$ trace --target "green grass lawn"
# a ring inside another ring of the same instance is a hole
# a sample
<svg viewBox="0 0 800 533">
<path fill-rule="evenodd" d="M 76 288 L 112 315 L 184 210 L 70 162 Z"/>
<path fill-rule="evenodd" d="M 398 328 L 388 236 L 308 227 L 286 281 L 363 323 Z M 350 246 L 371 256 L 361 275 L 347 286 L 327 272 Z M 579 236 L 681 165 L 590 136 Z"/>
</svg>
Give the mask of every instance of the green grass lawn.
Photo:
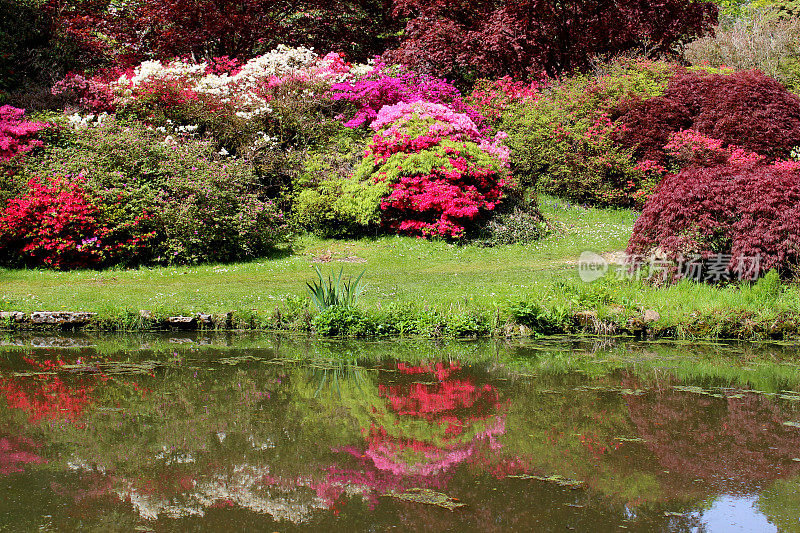
<svg viewBox="0 0 800 533">
<path fill-rule="evenodd" d="M 17 311 L 57 310 L 92 311 L 111 316 L 123 311 L 145 309 L 161 314 L 209 313 L 240 310 L 268 313 L 289 296 L 305 295 L 305 282 L 315 277 L 312 266 L 318 264 L 324 272 L 344 267 L 346 274 L 358 274 L 364 269 L 367 288 L 362 301 L 364 309 L 379 308 L 391 302 L 412 303 L 447 311 L 475 308 L 492 309 L 509 301 L 529 298 L 555 305 L 596 309 L 602 314 L 617 307 L 630 310 L 653 309 L 659 312 L 664 326 L 677 325 L 699 316 L 730 315 L 746 311 L 756 321 L 773 320 L 782 315 L 800 316 L 800 293 L 794 283 L 768 293 L 745 286 L 716 287 L 686 282 L 667 288 L 650 287 L 639 282 L 605 280 L 585 285 L 578 277 L 577 260 L 581 252 L 609 253 L 624 250 L 637 214 L 631 210 L 585 208 L 544 196 L 541 200 L 542 212 L 559 227 L 556 232 L 535 244 L 488 247 L 473 245 L 461 246 L 406 237 L 387 237 L 353 240 L 322 240 L 304 236 L 296 242 L 291 253 L 247 263 L 121 270 L 59 272 L 43 270 L 0 270 L 0 307 Z"/>
<path fill-rule="evenodd" d="M 626 210 L 601 210 L 567 206 L 556 200 L 545 200 L 542 206 L 547 216 L 564 224 L 560 231 L 535 244 L 502 246 L 491 248 L 473 245 L 461 246 L 406 237 L 385 237 L 355 240 L 321 240 L 305 236 L 295 243 L 291 255 L 245 263 L 121 270 L 59 272 L 44 270 L 0 270 L 0 298 L 3 308 L 24 311 L 47 310 L 107 310 L 123 308 L 174 311 L 223 311 L 231 309 L 270 309 L 284 296 L 304 294 L 304 282 L 316 276 L 311 265 L 318 264 L 324 272 L 344 266 L 346 273 L 356 274 L 366 269 L 364 278 L 368 286 L 364 299 L 365 305 L 380 305 L 388 301 L 425 303 L 440 308 L 476 301 L 488 304 L 527 292 L 536 284 L 549 284 L 555 279 L 577 279 L 576 259 L 583 250 L 606 252 L 624 249 L 636 214 Z M 328 256 L 332 259 L 326 263 L 318 262 Z"/>
</svg>

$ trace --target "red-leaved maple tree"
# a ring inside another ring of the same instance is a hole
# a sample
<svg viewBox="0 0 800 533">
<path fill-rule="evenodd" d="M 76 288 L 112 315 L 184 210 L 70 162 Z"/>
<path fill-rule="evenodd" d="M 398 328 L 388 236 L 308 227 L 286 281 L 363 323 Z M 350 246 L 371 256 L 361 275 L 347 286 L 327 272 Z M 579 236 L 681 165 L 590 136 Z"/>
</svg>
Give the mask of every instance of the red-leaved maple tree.
<svg viewBox="0 0 800 533">
<path fill-rule="evenodd" d="M 551 0 L 488 0 L 480 2 L 465 0 L 394 0 L 395 15 L 408 17 L 404 38 L 399 48 L 389 54 L 392 58 L 408 65 L 440 75 L 463 76 L 475 73 L 486 76 L 512 75 L 518 77 L 545 72 L 552 75 L 587 67 L 595 56 L 608 56 L 631 50 L 637 50 L 654 55 L 671 54 L 677 44 L 708 32 L 716 21 L 718 9 L 712 2 L 701 1 L 665 0 L 655 3 L 638 0 L 582 0 L 570 2 Z"/>
</svg>

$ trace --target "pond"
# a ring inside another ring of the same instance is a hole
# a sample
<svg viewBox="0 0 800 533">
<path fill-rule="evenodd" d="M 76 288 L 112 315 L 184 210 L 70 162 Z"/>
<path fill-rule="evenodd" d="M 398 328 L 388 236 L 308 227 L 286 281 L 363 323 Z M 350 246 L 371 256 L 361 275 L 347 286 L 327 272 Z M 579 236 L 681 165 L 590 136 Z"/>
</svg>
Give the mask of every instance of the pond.
<svg viewBox="0 0 800 533">
<path fill-rule="evenodd" d="M 69 337 L 0 337 L 0 530 L 17 531 L 353 531 L 414 530 L 437 531 L 800 531 L 800 349 L 789 345 L 636 343 L 567 338 L 506 342 L 495 341 L 436 343 L 410 340 L 375 342 L 329 342 L 283 337 L 206 335 L 93 337 L 88 335 Z"/>
</svg>

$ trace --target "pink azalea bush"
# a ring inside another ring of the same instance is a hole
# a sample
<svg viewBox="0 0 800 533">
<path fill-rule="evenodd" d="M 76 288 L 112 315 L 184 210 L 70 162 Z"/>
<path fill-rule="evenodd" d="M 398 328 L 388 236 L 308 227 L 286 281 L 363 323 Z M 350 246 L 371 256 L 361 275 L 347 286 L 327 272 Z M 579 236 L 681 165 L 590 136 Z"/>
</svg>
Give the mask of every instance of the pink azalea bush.
<svg viewBox="0 0 800 533">
<path fill-rule="evenodd" d="M 51 88 L 51 93 L 55 95 L 71 94 L 78 99 L 78 104 L 82 109 L 94 112 L 111 112 L 115 110 L 116 101 L 111 80 L 116 79 L 121 73 L 118 68 L 109 70 L 92 76 L 76 73 L 69 73 Z"/>
<path fill-rule="evenodd" d="M 0 106 L 0 162 L 9 160 L 16 155 L 24 153 L 42 145 L 42 141 L 35 138 L 36 133 L 50 126 L 48 123 L 26 121 L 24 117 L 25 110 L 13 107 L 9 105 Z"/>
<path fill-rule="evenodd" d="M 389 185 L 389 192 L 380 205 L 384 225 L 403 234 L 457 238 L 465 236 L 467 230 L 486 218 L 497 207 L 512 184 L 509 179 L 508 164 L 509 151 L 502 143 L 506 136 L 501 132 L 491 139 L 484 136 L 470 117 L 441 104 L 423 101 L 384 106 L 370 126 L 376 132 L 355 175 L 358 180 Z"/>
</svg>

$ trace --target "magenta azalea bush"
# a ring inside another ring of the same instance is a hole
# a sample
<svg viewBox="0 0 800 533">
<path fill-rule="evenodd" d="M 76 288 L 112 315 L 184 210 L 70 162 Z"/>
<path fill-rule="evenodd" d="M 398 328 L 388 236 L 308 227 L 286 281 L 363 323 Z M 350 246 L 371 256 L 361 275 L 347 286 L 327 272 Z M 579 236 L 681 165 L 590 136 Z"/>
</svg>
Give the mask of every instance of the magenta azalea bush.
<svg viewBox="0 0 800 533">
<path fill-rule="evenodd" d="M 502 143 L 506 135 L 500 131 L 493 139 L 485 137 L 476 123 L 468 116 L 439 103 L 418 101 L 384 106 L 370 126 L 376 132 L 355 175 L 356 180 L 387 184 L 390 192 L 380 203 L 384 225 L 402 234 L 459 238 L 488 217 L 502 200 L 506 190 L 512 187 L 508 170 L 509 151 Z"/>
<path fill-rule="evenodd" d="M 456 87 L 444 80 L 399 67 L 391 67 L 381 64 L 358 81 L 333 84 L 330 97 L 335 101 L 346 101 L 356 105 L 357 111 L 344 125 L 353 128 L 372 123 L 384 107 L 404 102 L 408 103 L 422 101 L 445 105 L 454 111 L 466 115 L 481 129 L 484 125 L 485 119 L 477 109 L 466 102 Z"/>
</svg>

